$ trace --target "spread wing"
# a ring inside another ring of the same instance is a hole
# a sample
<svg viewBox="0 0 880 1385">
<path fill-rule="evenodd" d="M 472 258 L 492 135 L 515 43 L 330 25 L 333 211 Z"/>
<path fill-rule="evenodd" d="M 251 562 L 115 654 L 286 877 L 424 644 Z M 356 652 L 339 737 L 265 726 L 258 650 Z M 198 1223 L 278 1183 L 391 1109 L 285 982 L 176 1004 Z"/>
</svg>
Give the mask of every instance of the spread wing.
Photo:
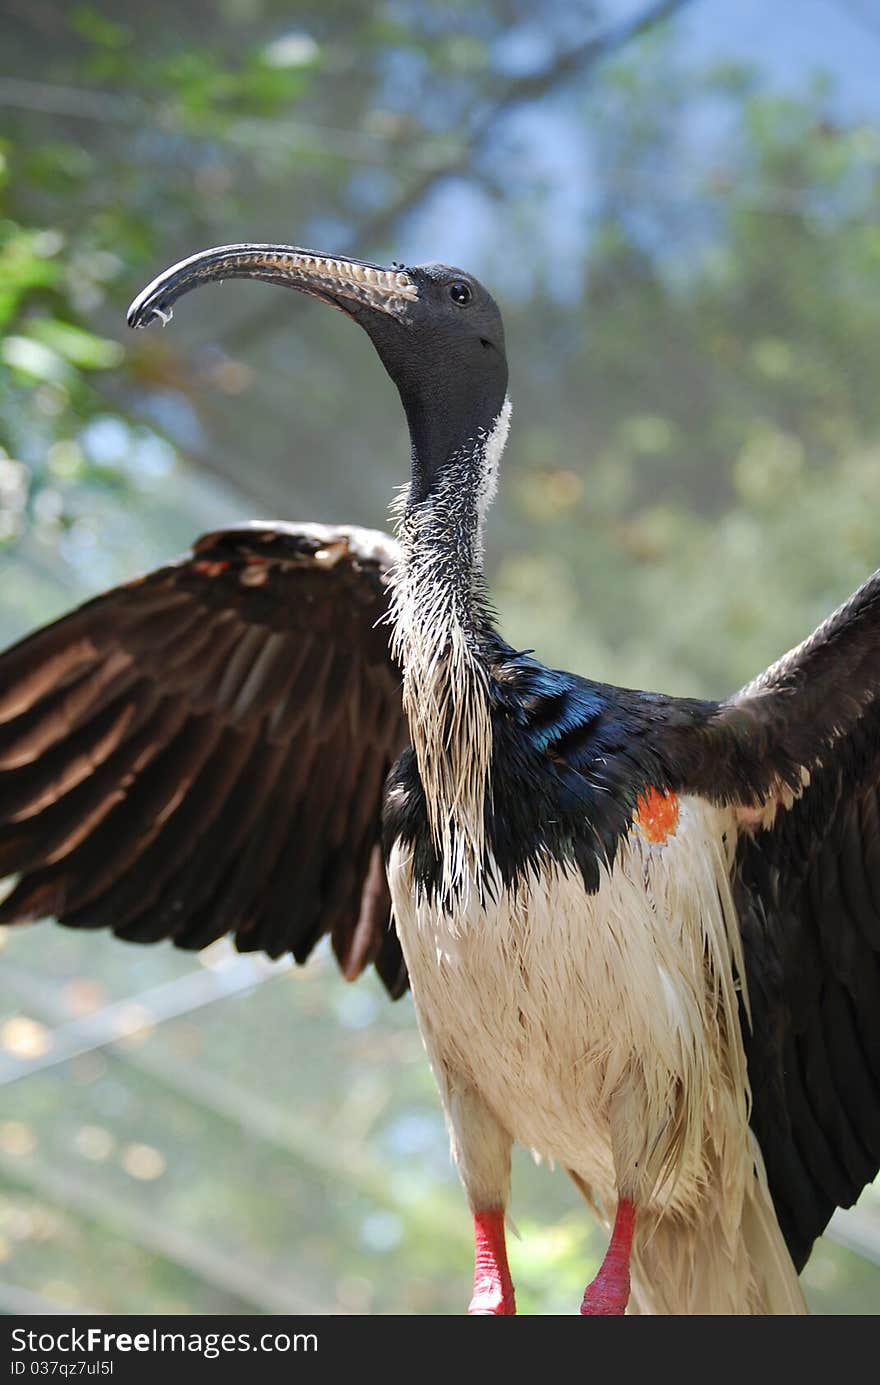
<svg viewBox="0 0 880 1385">
<path fill-rule="evenodd" d="M 172 939 L 180 948 L 199 949 L 229 932 L 240 951 L 291 952 L 300 963 L 327 932 L 345 976 L 354 977 L 372 961 L 393 996 L 406 989 L 406 973 L 390 919 L 390 899 L 379 842 L 381 797 L 385 774 L 408 741 L 401 703 L 400 675 L 388 652 L 385 576 L 397 553 L 392 539 L 364 529 L 252 525 L 203 537 L 187 557 L 99 597 L 0 655 L 0 877 L 15 877 L 0 910 L 0 923 L 18 923 L 53 914 L 66 926 L 107 929 L 132 942 Z"/>
<path fill-rule="evenodd" d="M 715 789 L 734 799 L 736 777 L 757 787 L 753 810 L 745 810 L 736 863 L 735 888 L 742 928 L 752 1020 L 742 1019 L 753 1097 L 752 1125 L 761 1146 L 777 1213 L 795 1264 L 800 1270 L 835 1208 L 852 1204 L 880 1167 L 880 572 L 806 641 L 717 711 L 703 732 L 715 749 Z"/>
</svg>

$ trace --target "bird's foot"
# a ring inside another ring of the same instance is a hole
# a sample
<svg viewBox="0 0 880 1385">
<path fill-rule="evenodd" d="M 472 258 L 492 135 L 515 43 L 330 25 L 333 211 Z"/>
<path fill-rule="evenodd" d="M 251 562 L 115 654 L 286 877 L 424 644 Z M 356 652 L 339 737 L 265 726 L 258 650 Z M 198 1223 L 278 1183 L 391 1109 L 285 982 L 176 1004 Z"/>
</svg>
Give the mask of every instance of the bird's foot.
<svg viewBox="0 0 880 1385">
<path fill-rule="evenodd" d="M 580 1315 L 624 1315 L 630 1296 L 630 1273 L 629 1266 L 635 1220 L 635 1208 L 632 1202 L 621 1200 L 618 1207 L 610 1243 L 602 1264 L 595 1278 L 586 1288 L 580 1310 Z"/>
<path fill-rule="evenodd" d="M 515 1315 L 516 1311 L 513 1293 L 505 1294 L 503 1290 L 495 1290 L 488 1292 L 474 1293 L 467 1310 L 469 1316 L 496 1315 Z"/>
<path fill-rule="evenodd" d="M 507 1262 L 503 1210 L 493 1210 L 474 1214 L 475 1266 L 473 1295 L 468 1310 L 468 1315 L 512 1315 L 516 1313 L 514 1289 Z"/>
<path fill-rule="evenodd" d="M 604 1272 L 604 1266 L 585 1290 L 580 1311 L 580 1315 L 624 1315 L 630 1294 L 630 1280 L 628 1268 L 624 1267 L 622 1272 Z"/>
</svg>

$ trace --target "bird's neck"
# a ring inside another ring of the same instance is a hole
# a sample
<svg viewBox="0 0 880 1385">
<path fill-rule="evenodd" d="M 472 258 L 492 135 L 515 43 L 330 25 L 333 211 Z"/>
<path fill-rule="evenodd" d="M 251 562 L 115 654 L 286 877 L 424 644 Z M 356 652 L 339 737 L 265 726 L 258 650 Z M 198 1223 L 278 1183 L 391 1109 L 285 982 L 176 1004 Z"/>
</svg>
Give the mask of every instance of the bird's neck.
<svg viewBox="0 0 880 1385">
<path fill-rule="evenodd" d="M 483 532 L 485 516 L 497 485 L 498 469 L 509 426 L 510 405 L 507 399 L 496 420 L 466 439 L 438 466 L 432 467 L 433 481 L 426 493 L 412 484 L 398 502 L 397 529 L 403 552 L 392 590 L 393 650 L 403 669 L 403 697 L 436 849 L 443 864 L 443 892 L 449 894 L 482 868 L 485 857 L 485 823 L 492 745 L 487 652 L 494 632 L 483 574 Z M 424 459 L 414 460 L 414 474 L 422 474 Z"/>
</svg>

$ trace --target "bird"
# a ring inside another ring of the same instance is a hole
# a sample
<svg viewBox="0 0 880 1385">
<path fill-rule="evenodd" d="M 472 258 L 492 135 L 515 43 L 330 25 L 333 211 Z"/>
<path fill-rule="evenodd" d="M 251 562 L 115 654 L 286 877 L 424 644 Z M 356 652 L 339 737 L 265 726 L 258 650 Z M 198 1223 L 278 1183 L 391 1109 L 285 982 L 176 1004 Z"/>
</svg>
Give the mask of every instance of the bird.
<svg viewBox="0 0 880 1385">
<path fill-rule="evenodd" d="M 0 876 L 9 877 L 0 917 L 6 926 L 53 916 L 63 925 L 197 950 L 228 934 L 239 949 L 304 960 L 326 934 L 347 980 L 373 966 L 393 999 L 409 990 L 448 1125 L 451 1149 L 474 1223 L 473 1315 L 512 1315 L 517 1310 L 505 1239 L 514 1144 L 565 1170 L 608 1235 L 607 1251 L 579 1306 L 582 1315 L 805 1313 L 799 1274 L 835 1208 L 851 1205 L 880 1165 L 880 571 L 800 644 L 740 691 L 717 701 L 615 687 L 545 665 L 502 639 L 484 573 L 483 537 L 511 417 L 503 323 L 497 303 L 473 274 L 441 264 L 387 266 L 284 244 L 241 243 L 203 250 L 159 274 L 130 305 L 131 327 L 167 322 L 178 299 L 197 287 L 233 278 L 267 281 L 336 307 L 366 331 L 400 397 L 411 439 L 410 480 L 393 503 L 395 536 L 354 526 L 257 522 L 203 536 L 185 556 L 111 590 L 21 641 L 0 657 Z"/>
</svg>

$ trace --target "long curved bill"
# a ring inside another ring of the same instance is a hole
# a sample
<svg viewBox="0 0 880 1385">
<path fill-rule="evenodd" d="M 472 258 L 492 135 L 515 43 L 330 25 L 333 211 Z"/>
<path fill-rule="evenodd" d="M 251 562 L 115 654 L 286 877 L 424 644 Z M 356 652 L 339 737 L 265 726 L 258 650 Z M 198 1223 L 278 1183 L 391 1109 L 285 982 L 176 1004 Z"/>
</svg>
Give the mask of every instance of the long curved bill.
<svg viewBox="0 0 880 1385">
<path fill-rule="evenodd" d="M 245 243 L 207 249 L 175 264 L 154 279 L 133 301 L 128 309 L 127 320 L 131 328 L 144 328 L 157 319 L 165 323 L 170 320 L 174 303 L 183 295 L 202 284 L 232 278 L 256 279 L 298 290 L 326 302 L 354 316 L 359 308 L 368 308 L 402 321 L 406 318 L 408 307 L 418 296 L 417 285 L 405 270 L 378 266 L 365 261 L 341 257 L 328 257 L 303 248 L 283 245 Z"/>
</svg>

